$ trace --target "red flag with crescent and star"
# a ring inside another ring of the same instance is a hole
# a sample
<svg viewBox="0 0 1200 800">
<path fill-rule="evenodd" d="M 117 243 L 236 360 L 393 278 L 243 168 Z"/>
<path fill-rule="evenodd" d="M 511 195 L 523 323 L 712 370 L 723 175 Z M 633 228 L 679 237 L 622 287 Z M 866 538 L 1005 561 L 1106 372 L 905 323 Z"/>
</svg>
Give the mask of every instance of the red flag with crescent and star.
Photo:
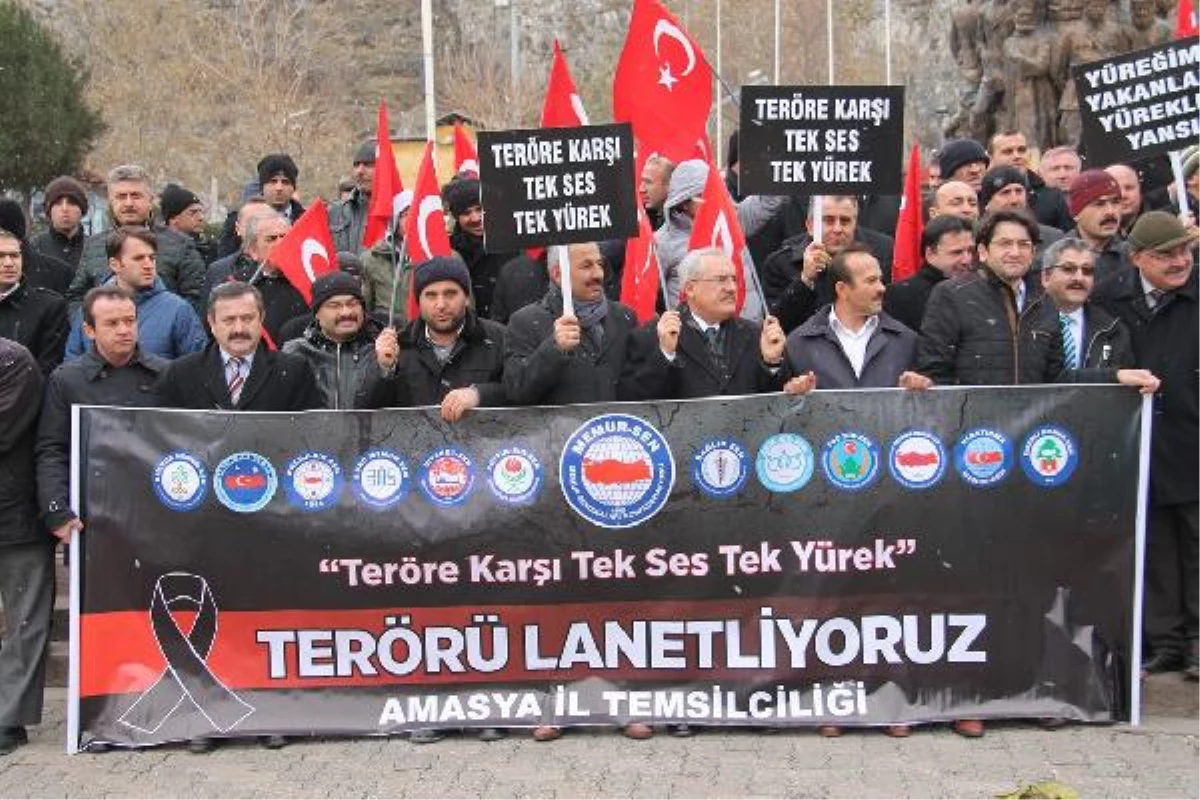
<svg viewBox="0 0 1200 800">
<path fill-rule="evenodd" d="M 541 127 L 575 127 L 589 124 L 588 118 L 557 39 L 553 42 L 553 59 L 541 116 Z"/>
<path fill-rule="evenodd" d="M 910 153 L 904 191 L 897 223 L 893 254 L 892 281 L 897 282 L 913 275 L 920 269 L 923 259 L 921 240 L 923 231 L 922 216 L 923 207 L 920 189 L 920 153 L 918 144 L 914 142 Z"/>
<path fill-rule="evenodd" d="M 447 256 L 452 254 L 433 157 L 433 141 L 428 141 L 419 167 L 411 207 L 404 226 L 404 245 L 409 261 L 414 268 L 435 256 Z M 408 320 L 416 320 L 419 314 L 414 292 L 415 282 L 410 279 L 408 298 Z"/>
<path fill-rule="evenodd" d="M 455 121 L 454 126 L 454 162 L 456 175 L 467 175 L 478 178 L 479 174 L 479 163 L 477 149 L 460 122 Z"/>
<path fill-rule="evenodd" d="M 712 72 L 699 45 L 684 31 L 675 18 L 656 0 L 635 0 L 626 40 L 617 65 L 614 81 L 613 108 L 615 121 L 631 123 L 635 137 L 646 152 L 656 152 L 676 162 L 695 157 L 698 142 L 705 140 L 707 122 L 712 102 Z"/>
<path fill-rule="evenodd" d="M 327 210 L 323 200 L 317 199 L 294 224 L 283 239 L 279 240 L 268 259 L 300 293 L 308 305 L 312 303 L 312 283 L 321 275 L 337 271 L 335 248 L 329 227 Z"/>
<path fill-rule="evenodd" d="M 746 246 L 745 238 L 738 219 L 736 207 L 715 164 L 711 160 L 699 210 L 694 218 L 692 231 L 688 246 L 689 250 L 713 247 L 721 249 L 734 263 L 737 282 L 737 312 L 741 313 L 746 298 L 747 284 L 743 256 Z"/>
<path fill-rule="evenodd" d="M 376 156 L 372 191 L 362 243 L 363 249 L 369 249 L 386 236 L 392 221 L 394 198 L 404 190 L 395 159 L 390 137 L 390 127 L 386 103 L 381 99 L 377 116 Z"/>
<path fill-rule="evenodd" d="M 1200 29 L 1194 4 L 1194 0 L 1178 0 L 1175 36 L 1180 39 L 1195 36 L 1200 34 Z"/>
<path fill-rule="evenodd" d="M 653 232 L 643 206 L 639 202 L 637 211 L 638 219 L 638 236 L 627 240 L 620 292 L 620 301 L 634 311 L 639 323 L 644 323 L 655 316 L 657 299 L 660 291 L 660 267 L 654 245 Z"/>
</svg>

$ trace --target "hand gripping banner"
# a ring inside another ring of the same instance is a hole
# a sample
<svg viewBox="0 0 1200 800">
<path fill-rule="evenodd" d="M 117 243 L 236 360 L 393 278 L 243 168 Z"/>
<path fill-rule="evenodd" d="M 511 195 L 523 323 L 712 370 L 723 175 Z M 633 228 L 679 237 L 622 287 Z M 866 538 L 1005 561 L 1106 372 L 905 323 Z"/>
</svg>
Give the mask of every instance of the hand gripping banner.
<svg viewBox="0 0 1200 800">
<path fill-rule="evenodd" d="M 218 627 L 218 610 L 207 582 L 203 577 L 183 572 L 172 572 L 161 576 L 156 582 L 151 600 L 150 619 L 156 641 L 166 664 L 164 671 L 150 688 L 144 692 L 120 718 L 122 724 L 146 734 L 154 734 L 185 702 L 190 701 L 218 732 L 227 733 L 256 710 L 221 682 L 206 663 L 216 638 Z M 173 613 L 182 609 L 195 612 L 194 624 L 185 633 Z"/>
</svg>

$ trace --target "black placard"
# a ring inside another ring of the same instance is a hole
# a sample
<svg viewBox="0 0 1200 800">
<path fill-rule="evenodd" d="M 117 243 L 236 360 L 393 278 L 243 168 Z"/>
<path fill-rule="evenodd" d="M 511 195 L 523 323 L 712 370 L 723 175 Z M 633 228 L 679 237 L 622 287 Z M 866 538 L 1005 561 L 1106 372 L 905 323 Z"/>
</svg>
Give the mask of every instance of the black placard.
<svg viewBox="0 0 1200 800">
<path fill-rule="evenodd" d="M 487 132 L 478 135 L 485 244 L 489 251 L 515 250 L 521 247 L 623 238 L 636 235 L 637 225 L 632 126 L 625 124 Z"/>
<path fill-rule="evenodd" d="M 739 173 L 741 194 L 898 194 L 901 190 L 903 134 L 904 88 L 897 86 L 744 86 L 742 90 L 739 138 Z"/>
<path fill-rule="evenodd" d="M 1188 147 L 1200 139 L 1200 74 L 1196 71 L 1200 58 L 1200 39 L 1193 37 L 1078 66 L 1072 69 L 1081 117 L 1083 145 L 1087 152 L 1089 164 L 1096 166 L 1145 158 Z"/>
</svg>

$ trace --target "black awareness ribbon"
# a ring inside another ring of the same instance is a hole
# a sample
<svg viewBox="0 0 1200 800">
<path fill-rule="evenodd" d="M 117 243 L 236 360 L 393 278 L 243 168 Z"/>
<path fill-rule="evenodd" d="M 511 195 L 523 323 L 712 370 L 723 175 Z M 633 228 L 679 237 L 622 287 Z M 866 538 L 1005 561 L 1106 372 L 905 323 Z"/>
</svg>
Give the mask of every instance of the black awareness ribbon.
<svg viewBox="0 0 1200 800">
<path fill-rule="evenodd" d="M 150 621 L 160 650 L 167 666 L 151 687 L 143 693 L 119 719 L 121 723 L 144 733 L 153 734 L 187 701 L 191 702 L 218 732 L 226 733 L 256 710 L 231 691 L 208 667 L 206 661 L 216 637 L 218 611 L 207 581 L 202 577 L 182 571 L 161 575 L 155 585 L 150 606 Z M 196 609 L 197 615 L 190 631 L 182 631 L 170 612 L 175 608 Z"/>
</svg>

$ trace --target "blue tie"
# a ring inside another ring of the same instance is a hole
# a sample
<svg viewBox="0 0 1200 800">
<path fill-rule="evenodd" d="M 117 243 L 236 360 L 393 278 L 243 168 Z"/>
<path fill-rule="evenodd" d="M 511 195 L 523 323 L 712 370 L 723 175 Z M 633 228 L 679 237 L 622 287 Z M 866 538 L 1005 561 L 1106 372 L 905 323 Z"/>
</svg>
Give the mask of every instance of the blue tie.
<svg viewBox="0 0 1200 800">
<path fill-rule="evenodd" d="M 1060 323 L 1062 331 L 1065 362 L 1066 367 L 1073 370 L 1078 368 L 1078 353 L 1075 341 L 1073 330 L 1074 321 L 1070 316 L 1060 313 Z"/>
</svg>

